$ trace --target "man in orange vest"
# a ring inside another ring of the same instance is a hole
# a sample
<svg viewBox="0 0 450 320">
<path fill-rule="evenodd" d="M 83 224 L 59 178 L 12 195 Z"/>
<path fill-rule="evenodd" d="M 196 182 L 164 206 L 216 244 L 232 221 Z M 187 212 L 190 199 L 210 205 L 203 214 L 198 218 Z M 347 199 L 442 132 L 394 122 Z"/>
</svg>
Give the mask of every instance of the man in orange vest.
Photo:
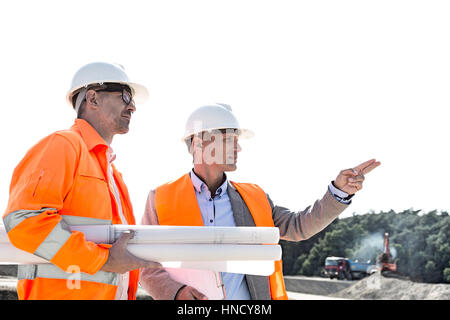
<svg viewBox="0 0 450 320">
<path fill-rule="evenodd" d="M 74 76 L 66 99 L 77 113 L 77 119 L 70 129 L 55 132 L 41 140 L 29 150 L 14 171 L 11 183 L 9 201 L 3 220 L 11 243 L 18 248 L 48 260 L 50 264 L 18 265 L 18 299 L 108 299 L 135 299 L 139 278 L 139 268 L 160 266 L 160 264 L 141 260 L 130 254 L 126 249 L 127 242 L 133 236 L 133 232 L 125 233 L 113 244 L 97 244 L 86 240 L 83 233 L 71 230 L 70 225 L 123 224 L 135 224 L 130 198 L 122 177 L 111 162 L 115 159 L 111 146 L 114 135 L 128 133 L 131 116 L 136 109 L 134 100 L 142 103 L 147 97 L 146 87 L 130 82 L 122 66 L 108 63 L 98 62 L 81 67 Z"/>
<path fill-rule="evenodd" d="M 229 105 L 221 104 L 199 107 L 189 117 L 183 139 L 193 157 L 194 167 L 192 171 L 176 180 L 160 186 L 149 193 L 145 212 L 142 220 L 143 224 L 206 226 L 246 226 L 279 227 L 281 240 L 300 241 L 309 238 L 323 229 L 329 224 L 349 205 L 354 194 L 361 189 L 365 174 L 381 164 L 374 159 L 365 162 L 354 168 L 341 171 L 335 180 L 331 182 L 323 198 L 301 212 L 293 212 L 286 208 L 274 204 L 266 193 L 258 186 L 254 184 L 230 182 L 224 172 L 236 170 L 237 153 L 241 150 L 237 139 L 252 137 L 253 132 L 241 128 Z M 219 280 L 225 299 L 252 300 L 287 299 L 283 278 L 281 261 L 275 261 L 275 273 L 268 277 L 229 273 L 220 273 L 215 278 L 206 274 L 214 271 L 202 271 L 204 276 L 197 271 L 186 271 L 183 279 L 196 277 L 197 285 L 191 286 L 179 281 L 175 281 L 164 268 L 141 270 L 141 285 L 154 299 L 208 299 L 201 291 L 208 285 L 207 281 Z"/>
</svg>

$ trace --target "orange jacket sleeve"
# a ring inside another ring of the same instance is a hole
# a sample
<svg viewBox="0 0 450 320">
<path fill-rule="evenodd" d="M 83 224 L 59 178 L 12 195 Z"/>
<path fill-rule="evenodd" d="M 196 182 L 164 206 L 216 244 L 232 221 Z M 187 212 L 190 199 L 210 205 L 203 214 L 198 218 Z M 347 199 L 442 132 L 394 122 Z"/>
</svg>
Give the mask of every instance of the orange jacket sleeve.
<svg viewBox="0 0 450 320">
<path fill-rule="evenodd" d="M 10 187 L 10 195 L 7 209 L 3 219 L 11 243 L 20 249 L 32 253 L 50 261 L 65 271 L 71 266 L 77 266 L 81 272 L 94 274 L 101 268 L 108 258 L 108 245 L 98 245 L 85 239 L 83 233 L 70 231 L 58 212 L 63 206 L 65 198 L 72 186 L 78 161 L 78 147 L 62 135 L 55 133 L 43 139 L 30 149 L 14 171 Z"/>
</svg>

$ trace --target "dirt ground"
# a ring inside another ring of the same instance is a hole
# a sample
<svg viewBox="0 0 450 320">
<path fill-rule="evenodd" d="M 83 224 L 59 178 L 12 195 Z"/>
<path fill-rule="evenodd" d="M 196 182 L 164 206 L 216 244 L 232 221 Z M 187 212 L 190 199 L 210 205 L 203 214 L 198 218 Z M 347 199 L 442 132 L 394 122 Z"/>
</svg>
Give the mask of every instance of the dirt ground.
<svg viewBox="0 0 450 320">
<path fill-rule="evenodd" d="M 450 284 L 434 284 L 420 283 L 392 278 L 383 277 L 379 272 L 371 276 L 357 282 L 353 285 L 337 293 L 331 294 L 328 296 L 348 299 L 375 300 L 450 300 Z"/>
</svg>

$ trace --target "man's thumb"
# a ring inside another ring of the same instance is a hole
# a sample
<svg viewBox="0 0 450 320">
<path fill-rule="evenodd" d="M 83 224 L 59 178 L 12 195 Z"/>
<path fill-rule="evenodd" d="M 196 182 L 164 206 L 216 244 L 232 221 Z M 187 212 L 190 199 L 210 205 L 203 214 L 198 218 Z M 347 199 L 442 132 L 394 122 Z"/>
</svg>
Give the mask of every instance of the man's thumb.
<svg viewBox="0 0 450 320">
<path fill-rule="evenodd" d="M 126 247 L 128 243 L 133 237 L 135 233 L 134 230 L 125 230 L 120 236 L 118 240 L 116 241 L 118 245 L 123 246 L 121 247 Z"/>
<path fill-rule="evenodd" d="M 193 296 L 198 300 L 208 300 L 208 297 L 205 295 L 199 292 L 198 290 L 194 289 L 192 291 Z"/>
</svg>

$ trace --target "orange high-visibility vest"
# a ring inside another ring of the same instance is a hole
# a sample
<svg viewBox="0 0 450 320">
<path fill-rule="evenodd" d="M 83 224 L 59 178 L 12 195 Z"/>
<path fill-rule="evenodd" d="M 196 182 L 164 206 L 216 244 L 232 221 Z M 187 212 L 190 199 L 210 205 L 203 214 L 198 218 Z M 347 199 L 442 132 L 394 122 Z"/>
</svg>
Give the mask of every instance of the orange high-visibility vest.
<svg viewBox="0 0 450 320">
<path fill-rule="evenodd" d="M 204 225 L 201 213 L 190 176 L 187 174 L 177 180 L 163 185 L 155 189 L 155 206 L 160 226 L 161 225 L 200 226 Z M 257 227 L 274 227 L 274 223 L 272 217 L 272 209 L 264 191 L 258 186 L 254 184 L 240 183 L 231 182 L 241 195 L 251 214 Z M 287 295 L 284 282 L 282 270 L 282 260 L 275 261 L 275 272 L 269 277 L 271 298 L 274 300 L 287 300 Z"/>
<path fill-rule="evenodd" d="M 84 234 L 76 231 L 70 232 L 67 227 L 71 225 L 108 224 L 117 224 L 121 221 L 111 185 L 108 182 L 107 144 L 89 123 L 81 119 L 76 119 L 70 130 L 58 131 L 43 139 L 30 149 L 15 169 L 11 182 L 9 202 L 3 220 L 11 243 L 20 249 L 49 260 L 52 264 L 24 265 L 19 266 L 17 291 L 19 299 L 83 299 L 110 300 L 115 298 L 120 275 L 115 273 L 99 271 L 108 258 L 110 244 L 97 244 L 85 240 Z M 129 224 L 135 224 L 131 203 L 127 189 L 121 175 L 113 166 L 113 173 L 120 195 L 123 214 Z M 139 270 L 130 271 L 128 299 L 135 299 L 139 277 Z M 69 272 L 82 272 L 77 275 Z"/>
</svg>

